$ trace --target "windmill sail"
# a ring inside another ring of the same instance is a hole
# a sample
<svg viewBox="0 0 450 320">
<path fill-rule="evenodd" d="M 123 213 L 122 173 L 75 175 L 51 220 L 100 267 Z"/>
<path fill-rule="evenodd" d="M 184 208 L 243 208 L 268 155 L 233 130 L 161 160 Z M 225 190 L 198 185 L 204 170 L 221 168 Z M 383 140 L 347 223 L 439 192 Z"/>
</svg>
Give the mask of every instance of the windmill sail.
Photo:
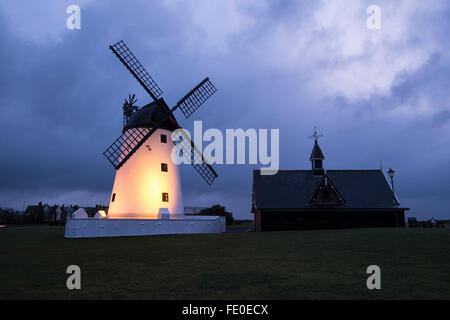
<svg viewBox="0 0 450 320">
<path fill-rule="evenodd" d="M 191 163 L 194 168 L 200 175 L 205 181 L 209 185 L 211 185 L 218 175 L 208 162 L 207 163 L 203 156 L 200 152 L 196 147 L 192 141 L 191 142 L 191 153 L 190 155 L 191 159 Z"/>
<path fill-rule="evenodd" d="M 187 119 L 193 113 L 217 91 L 217 90 L 208 78 L 206 78 L 179 101 L 172 111 L 173 111 L 179 107 Z"/>
<path fill-rule="evenodd" d="M 157 129 L 156 127 L 151 129 L 149 128 L 139 128 L 128 130 L 116 139 L 104 153 L 103 151 L 104 156 L 111 162 L 115 169 L 119 169 L 131 156 L 153 133 Z"/>
<path fill-rule="evenodd" d="M 119 59 L 137 80 L 155 101 L 161 96 L 163 92 L 141 64 L 133 54 L 122 40 L 117 43 L 109 47 Z"/>
<path fill-rule="evenodd" d="M 195 145 L 189 137 L 184 131 L 184 129 L 178 131 L 179 135 L 177 140 L 173 141 L 183 153 L 183 157 L 187 160 L 200 175 L 205 181 L 210 186 L 218 176 L 214 169 L 212 167 L 204 158 L 201 152 Z"/>
</svg>

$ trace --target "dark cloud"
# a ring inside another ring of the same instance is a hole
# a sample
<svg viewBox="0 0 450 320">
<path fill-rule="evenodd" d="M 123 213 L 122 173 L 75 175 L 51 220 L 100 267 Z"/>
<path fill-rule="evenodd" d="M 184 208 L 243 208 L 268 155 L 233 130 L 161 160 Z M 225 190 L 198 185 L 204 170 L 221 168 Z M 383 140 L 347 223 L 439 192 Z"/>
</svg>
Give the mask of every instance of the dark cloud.
<svg viewBox="0 0 450 320">
<path fill-rule="evenodd" d="M 398 73 L 389 94 L 373 94 L 367 99 L 349 99 L 345 94 L 327 95 L 324 88 L 313 82 L 314 70 L 324 66 L 331 69 L 336 61 L 308 61 L 313 52 L 301 52 L 294 61 L 307 66 L 308 73 L 283 65 L 289 58 L 285 48 L 296 44 L 283 39 L 273 38 L 280 26 L 286 31 L 303 28 L 302 23 L 312 16 L 318 5 L 307 2 L 271 2 L 264 8 L 250 6 L 223 16 L 203 27 L 189 11 L 190 5 L 168 6 L 161 2 L 128 4 L 107 2 L 89 3 L 82 7 L 82 29 L 70 31 L 58 25 L 46 33 L 37 27 L 32 38 L 16 31 L 16 21 L 10 10 L 0 10 L 0 34 L 3 48 L 0 52 L 0 110 L 2 114 L 0 172 L 0 204 L 21 208 L 24 200 L 65 201 L 86 204 L 91 201 L 108 203 L 115 172 L 101 153 L 121 133 L 121 104 L 127 93 L 137 93 L 141 105 L 149 101 L 148 96 L 108 49 L 109 44 L 124 39 L 162 88 L 166 101 L 173 104 L 205 76 L 210 76 L 219 90 L 216 95 L 191 118 L 186 120 L 178 113 L 180 124 L 192 130 L 194 120 L 203 120 L 203 128 L 280 128 L 280 159 L 282 168 L 309 168 L 308 157 L 313 144 L 308 138 L 314 125 L 318 125 L 326 135 L 321 142 L 328 168 L 378 168 L 380 160 L 397 170 L 397 193 L 416 207 L 414 214 L 427 216 L 426 203 L 432 203 L 439 216 L 446 216 L 444 205 L 450 190 L 447 182 L 450 177 L 448 139 L 450 105 L 447 95 L 449 85 L 450 65 L 447 55 L 437 51 L 417 70 Z M 219 178 L 212 187 L 207 186 L 190 166 L 182 168 L 185 205 L 208 205 L 221 202 L 241 217 L 248 217 L 251 203 L 251 182 L 253 166 L 218 166 Z M 425 116 L 407 116 L 423 108 L 424 101 L 431 105 Z M 55 21 L 65 23 L 64 5 L 50 14 L 61 14 Z M 433 25 L 433 32 L 446 42 L 446 32 Z M 328 41 L 323 30 L 316 31 L 318 41 Z M 440 12 L 435 24 L 448 20 L 446 15 Z M 400 113 L 402 106 L 411 106 L 406 115 Z"/>
</svg>

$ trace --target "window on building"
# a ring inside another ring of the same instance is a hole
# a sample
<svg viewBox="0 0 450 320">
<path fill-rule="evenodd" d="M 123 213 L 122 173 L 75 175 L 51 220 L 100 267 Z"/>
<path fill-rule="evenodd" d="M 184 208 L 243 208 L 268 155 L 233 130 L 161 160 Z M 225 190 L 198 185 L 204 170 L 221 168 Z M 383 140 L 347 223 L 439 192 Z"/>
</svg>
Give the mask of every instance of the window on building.
<svg viewBox="0 0 450 320">
<path fill-rule="evenodd" d="M 113 193 L 111 202 L 114 202 L 115 201 L 116 193 Z"/>
<path fill-rule="evenodd" d="M 162 201 L 165 202 L 169 202 L 169 197 L 168 193 L 162 193 Z"/>
<path fill-rule="evenodd" d="M 167 143 L 167 136 L 165 134 L 161 134 L 161 143 Z"/>
<path fill-rule="evenodd" d="M 168 172 L 168 167 L 166 163 L 161 163 L 161 171 L 164 172 Z"/>
</svg>

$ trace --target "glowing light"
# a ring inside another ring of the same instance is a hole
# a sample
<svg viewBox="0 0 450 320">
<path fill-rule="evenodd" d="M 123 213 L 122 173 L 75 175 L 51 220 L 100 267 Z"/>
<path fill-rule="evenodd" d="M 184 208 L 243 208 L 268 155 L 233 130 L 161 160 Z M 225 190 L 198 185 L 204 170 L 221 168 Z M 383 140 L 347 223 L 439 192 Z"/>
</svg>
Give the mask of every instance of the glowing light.
<svg viewBox="0 0 450 320">
<path fill-rule="evenodd" d="M 158 129 L 136 152 L 116 173 L 112 194 L 116 194 L 113 202 L 111 198 L 108 214 L 108 219 L 157 219 L 159 208 L 168 208 L 171 214 L 184 214 L 182 199 L 180 179 L 178 169 L 171 159 L 171 155 L 173 144 L 169 143 L 161 143 L 160 139 L 161 133 L 170 136 L 171 132 L 163 129 Z M 162 202 L 162 193 L 168 193 L 169 198 L 169 202 Z M 161 163 L 167 164 L 167 171 L 162 171 Z M 151 150 L 146 149 L 146 145 L 151 145 Z"/>
<path fill-rule="evenodd" d="M 98 211 L 100 215 L 100 216 L 105 217 L 106 217 L 106 212 L 104 210 L 100 210 Z"/>
</svg>

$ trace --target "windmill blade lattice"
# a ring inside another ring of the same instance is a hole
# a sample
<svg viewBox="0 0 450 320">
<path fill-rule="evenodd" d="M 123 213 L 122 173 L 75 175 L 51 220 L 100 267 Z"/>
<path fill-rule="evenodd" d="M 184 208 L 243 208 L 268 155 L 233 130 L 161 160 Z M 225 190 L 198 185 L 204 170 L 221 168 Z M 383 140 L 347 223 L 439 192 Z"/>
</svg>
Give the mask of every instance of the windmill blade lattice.
<svg viewBox="0 0 450 320">
<path fill-rule="evenodd" d="M 163 92 L 141 64 L 133 54 L 122 40 L 117 43 L 109 47 L 119 59 L 132 74 L 143 87 L 155 101 L 161 96 Z"/>
<path fill-rule="evenodd" d="M 116 139 L 103 153 L 106 158 L 111 162 L 115 169 L 119 169 L 131 156 L 156 129 L 156 128 L 151 129 L 149 128 L 137 128 L 135 129 L 128 130 Z"/>
<path fill-rule="evenodd" d="M 209 185 L 211 185 L 217 177 L 218 176 L 214 169 L 209 164 L 204 161 L 202 163 L 196 164 L 193 160 L 191 164 L 194 168 L 200 175 L 205 181 Z M 191 150 L 191 158 L 194 159 L 195 157 L 199 157 L 204 158 L 196 151 L 194 146 Z"/>
<path fill-rule="evenodd" d="M 215 87 L 207 77 L 199 84 L 181 99 L 173 109 L 172 112 L 179 107 L 187 119 L 193 113 L 217 91 Z"/>
<path fill-rule="evenodd" d="M 177 136 L 180 138 L 173 141 L 175 145 L 179 146 L 183 153 L 183 157 L 187 160 L 200 175 L 205 181 L 210 186 L 218 176 L 218 175 L 212 167 L 204 158 L 200 151 L 195 145 L 191 139 L 185 134 L 184 130 L 180 130 L 180 135 Z"/>
</svg>

